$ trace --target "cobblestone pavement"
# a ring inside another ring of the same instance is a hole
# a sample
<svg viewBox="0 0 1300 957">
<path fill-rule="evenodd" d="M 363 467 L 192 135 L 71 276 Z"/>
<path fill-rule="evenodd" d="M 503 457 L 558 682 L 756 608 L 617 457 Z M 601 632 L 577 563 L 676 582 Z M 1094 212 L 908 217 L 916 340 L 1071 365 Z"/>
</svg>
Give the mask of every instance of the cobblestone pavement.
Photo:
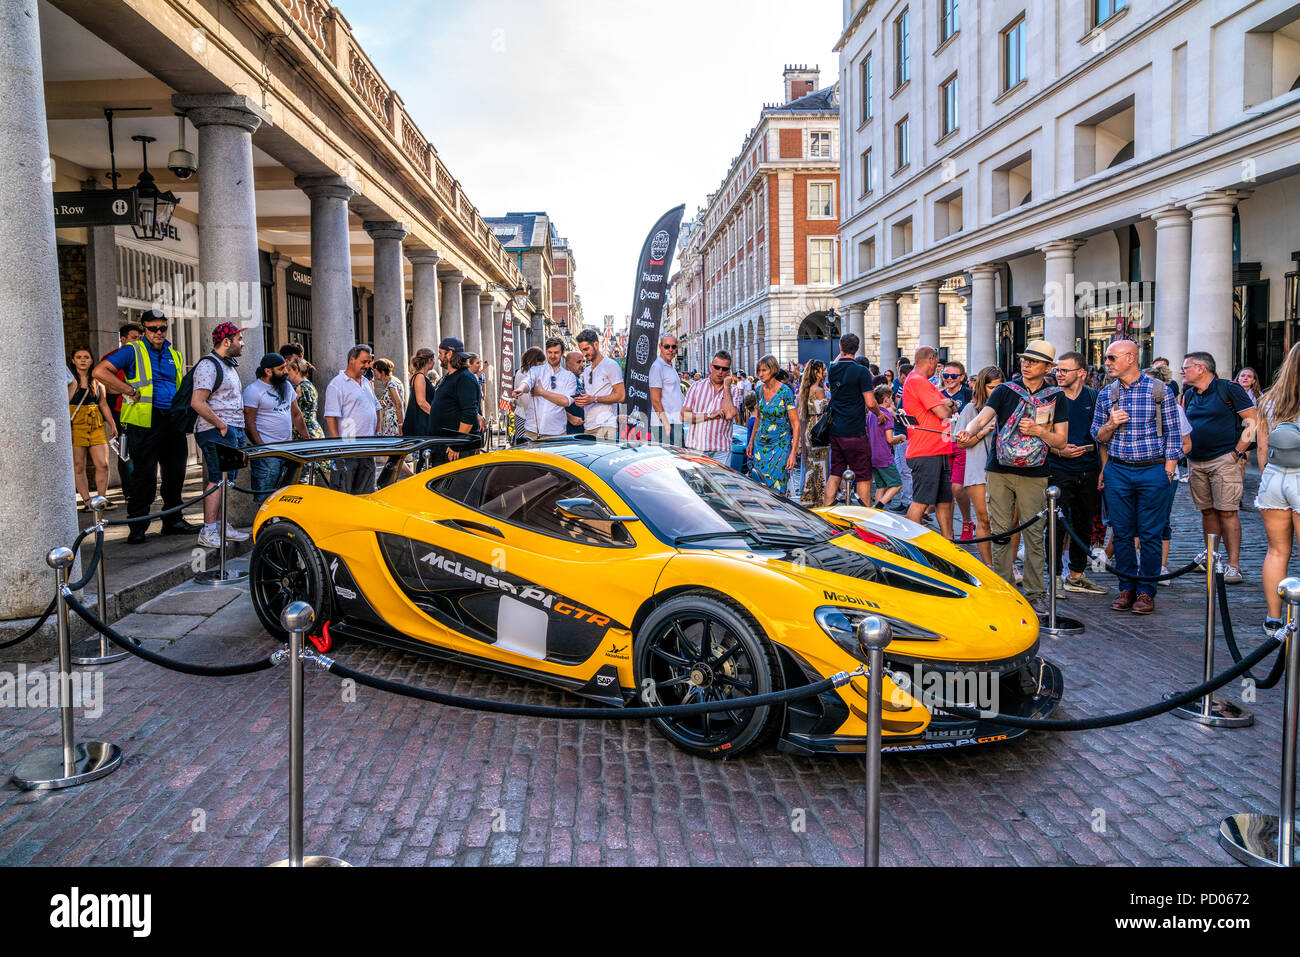
<svg viewBox="0 0 1300 957">
<path fill-rule="evenodd" d="M 863 856 L 863 765 L 860 759 L 813 759 L 770 752 L 723 763 L 685 757 L 643 725 L 563 722 L 466 712 L 357 688 L 351 701 L 331 675 L 307 673 L 306 849 L 361 865 L 590 864 L 860 864 Z M 1119 728 L 1071 734 L 1034 733 L 1002 746 L 885 758 L 883 774 L 882 864 L 1085 864 L 1225 865 L 1231 861 L 1216 845 L 1217 822 L 1230 812 L 1277 811 L 1281 689 L 1257 693 L 1254 727 L 1218 731 L 1166 716 Z M 191 678 L 131 659 L 103 668 L 103 714 L 92 720 L 77 711 L 78 737 L 115 741 L 126 754 L 124 766 L 103 780 L 57 792 L 22 792 L 10 783 L 0 788 L 0 864 L 258 865 L 287 855 L 287 670 L 229 679 Z M 1044 642 L 1044 652 L 1064 669 L 1066 695 L 1058 716 L 1104 715 L 1149 703 L 1200 680 L 1203 634 L 1203 577 L 1189 576 L 1159 590 L 1156 614 L 1148 618 L 1109 612 L 1111 578 L 1108 597 L 1071 595 L 1061 611 L 1087 621 L 1086 634 Z M 241 589 L 184 586 L 160 597 L 120 623 L 123 632 L 156 638 L 174 656 L 211 663 L 251 659 L 272 649 Z M 558 705 L 575 700 L 540 686 L 363 644 L 341 649 L 339 659 L 367 671 L 465 695 Z M 1246 650 L 1258 646 L 1264 603 L 1257 579 L 1264 546 L 1259 515 L 1247 510 L 1243 585 L 1229 589 L 1238 633 Z M 52 709 L 23 708 L 0 712 L 0 766 L 6 773 L 35 748 L 58 745 L 58 714 Z M 1172 567 L 1197 552 L 1200 522 L 1180 490 Z M 1219 669 L 1229 660 L 1220 639 Z"/>
</svg>

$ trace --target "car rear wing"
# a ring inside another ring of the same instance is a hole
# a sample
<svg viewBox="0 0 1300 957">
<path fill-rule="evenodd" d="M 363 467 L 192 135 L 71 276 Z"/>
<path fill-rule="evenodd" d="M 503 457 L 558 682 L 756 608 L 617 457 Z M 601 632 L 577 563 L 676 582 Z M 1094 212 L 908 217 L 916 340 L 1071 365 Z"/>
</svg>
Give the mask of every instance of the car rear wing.
<svg viewBox="0 0 1300 957">
<path fill-rule="evenodd" d="M 396 480 L 403 460 L 413 454 L 420 458 L 428 449 L 447 448 L 463 452 L 477 451 L 483 444 L 482 435 L 475 433 L 458 433 L 454 436 L 438 437 L 366 437 L 299 440 L 239 448 L 217 445 L 218 467 L 223 471 L 233 471 L 246 467 L 250 459 L 273 457 L 285 459 L 290 467 L 280 482 L 285 485 L 298 483 L 304 468 L 311 464 L 345 458 L 388 458 L 376 484 L 380 489 Z"/>
</svg>

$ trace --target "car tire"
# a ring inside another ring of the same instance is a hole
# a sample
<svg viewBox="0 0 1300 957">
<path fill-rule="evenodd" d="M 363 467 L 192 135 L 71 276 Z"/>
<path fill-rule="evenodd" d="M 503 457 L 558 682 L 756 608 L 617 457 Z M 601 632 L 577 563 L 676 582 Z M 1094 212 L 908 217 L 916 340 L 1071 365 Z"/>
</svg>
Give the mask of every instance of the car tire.
<svg viewBox="0 0 1300 957">
<path fill-rule="evenodd" d="M 280 620 L 281 612 L 293 601 L 305 601 L 313 608 L 316 626 L 329 620 L 331 610 L 329 580 L 322 556 L 303 529 L 289 522 L 280 522 L 265 528 L 259 532 L 251 555 L 249 573 L 250 592 L 257 617 L 268 633 L 282 641 L 287 641 L 289 637 Z"/>
<path fill-rule="evenodd" d="M 782 690 L 782 674 L 773 647 L 755 623 L 738 607 L 709 595 L 693 593 L 674 597 L 654 610 L 638 630 L 633 651 L 638 706 L 671 705 L 755 695 Z M 783 707 L 768 705 L 750 710 L 719 712 L 682 718 L 652 719 L 655 730 L 681 750 L 710 759 L 729 758 L 766 744 L 778 732 L 783 714 Z M 708 632 L 708 646 L 701 647 L 701 638 Z"/>
</svg>

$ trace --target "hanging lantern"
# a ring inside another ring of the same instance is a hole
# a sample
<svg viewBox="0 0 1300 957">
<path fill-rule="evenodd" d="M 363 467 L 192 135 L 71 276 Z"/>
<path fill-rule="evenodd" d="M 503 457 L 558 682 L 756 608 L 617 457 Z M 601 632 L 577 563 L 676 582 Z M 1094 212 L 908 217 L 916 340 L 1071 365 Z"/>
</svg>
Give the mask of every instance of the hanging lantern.
<svg viewBox="0 0 1300 957">
<path fill-rule="evenodd" d="M 132 226 L 133 234 L 140 239 L 150 241 L 161 241 L 167 237 L 171 219 L 179 200 L 171 191 L 164 192 L 159 190 L 147 166 L 147 144 L 156 140 L 152 136 L 136 135 L 131 139 L 142 144 L 142 169 L 136 187 L 137 200 L 136 204 L 137 214 L 136 221 Z"/>
</svg>

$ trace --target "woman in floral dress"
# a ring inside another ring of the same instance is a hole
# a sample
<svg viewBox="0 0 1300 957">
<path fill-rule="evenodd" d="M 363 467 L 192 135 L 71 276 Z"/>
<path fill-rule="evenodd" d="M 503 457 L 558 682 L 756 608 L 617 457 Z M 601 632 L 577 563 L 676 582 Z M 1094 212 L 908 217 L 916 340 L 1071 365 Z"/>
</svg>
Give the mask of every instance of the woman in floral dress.
<svg viewBox="0 0 1300 957">
<path fill-rule="evenodd" d="M 825 363 L 814 359 L 807 364 L 804 370 L 798 396 L 798 410 L 804 447 L 802 453 L 803 468 L 800 495 L 801 503 L 810 507 L 822 507 L 826 477 L 829 467 L 829 446 L 814 447 L 810 443 L 808 437 L 826 409 L 828 402 L 824 386 L 828 371 Z"/>
<path fill-rule="evenodd" d="M 783 495 L 789 489 L 789 473 L 795 462 L 799 445 L 800 426 L 796 411 L 796 400 L 790 389 L 776 378 L 781 368 L 773 355 L 765 355 L 758 363 L 757 372 L 761 384 L 758 390 L 757 423 L 746 453 L 752 462 L 749 477 Z"/>
<path fill-rule="evenodd" d="M 295 435 L 295 438 L 324 439 L 325 434 L 317 415 L 318 393 L 309 377 L 315 371 L 313 365 L 301 357 L 295 357 L 287 363 L 289 380 L 297 391 L 297 401 L 308 431 L 307 436 Z M 305 470 L 304 479 L 310 478 L 311 484 L 326 484 L 331 466 L 331 461 L 313 463 Z"/>
</svg>

